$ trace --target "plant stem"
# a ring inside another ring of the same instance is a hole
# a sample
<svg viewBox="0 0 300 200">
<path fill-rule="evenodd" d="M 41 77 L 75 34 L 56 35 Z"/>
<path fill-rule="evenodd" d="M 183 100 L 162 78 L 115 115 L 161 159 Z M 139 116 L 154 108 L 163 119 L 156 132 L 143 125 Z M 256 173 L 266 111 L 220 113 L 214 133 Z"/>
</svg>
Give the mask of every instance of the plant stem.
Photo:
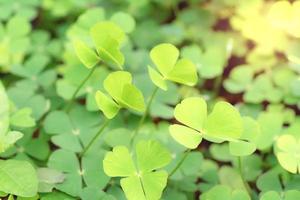
<svg viewBox="0 0 300 200">
<path fill-rule="evenodd" d="M 244 176 L 242 165 L 242 160 L 240 156 L 238 156 L 238 164 L 239 172 L 245 188 L 250 197 L 252 196 L 251 188 L 250 187 Z"/>
<path fill-rule="evenodd" d="M 213 87 L 214 93 L 215 91 L 214 96 L 217 97 L 218 96 L 222 86 L 222 77 L 223 79 L 222 75 L 219 75 L 215 80 Z"/>
<path fill-rule="evenodd" d="M 100 128 L 98 132 L 97 133 L 88 144 L 83 150 L 80 154 L 79 156 L 80 158 L 84 156 L 85 154 L 90 148 L 101 134 L 107 126 L 109 124 L 110 120 L 106 119 L 103 124 Z"/>
<path fill-rule="evenodd" d="M 88 80 L 92 75 L 96 68 L 95 65 L 90 71 L 88 75 L 87 75 L 85 79 L 84 78 L 78 87 L 77 87 L 70 100 L 69 101 L 68 105 L 67 105 L 65 110 L 66 110 L 67 113 L 69 113 L 73 105 L 75 99 L 78 93 L 83 86 Z"/>
<path fill-rule="evenodd" d="M 138 125 L 134 131 L 131 139 L 131 146 L 133 143 L 134 139 L 144 122 L 150 110 L 151 105 L 156 94 L 159 88 L 157 87 L 156 86 L 151 95 L 152 96 L 150 96 L 146 106 L 146 109 L 143 115 L 138 124 Z"/>
<path fill-rule="evenodd" d="M 183 163 L 187 157 L 187 156 L 191 150 L 192 149 L 188 149 L 188 150 L 184 152 L 184 154 L 175 167 L 170 173 L 169 176 L 170 177 L 178 170 Z"/>
</svg>

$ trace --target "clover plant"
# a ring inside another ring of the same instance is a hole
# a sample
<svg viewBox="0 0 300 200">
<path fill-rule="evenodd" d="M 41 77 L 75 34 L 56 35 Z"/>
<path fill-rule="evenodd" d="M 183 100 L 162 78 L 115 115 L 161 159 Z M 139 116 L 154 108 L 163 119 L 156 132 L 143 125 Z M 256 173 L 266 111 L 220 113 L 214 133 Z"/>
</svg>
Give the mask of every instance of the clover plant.
<svg viewBox="0 0 300 200">
<path fill-rule="evenodd" d="M 195 200 L 300 200 L 300 116 L 300 1 L 253 0 L 249 1 L 221 0 L 202 1 L 192 0 L 176 0 L 170 1 L 150 0 L 111 1 L 97 0 L 66 0 L 62 1 L 48 0 L 0 0 L 0 199 L 14 200 Z"/>
</svg>

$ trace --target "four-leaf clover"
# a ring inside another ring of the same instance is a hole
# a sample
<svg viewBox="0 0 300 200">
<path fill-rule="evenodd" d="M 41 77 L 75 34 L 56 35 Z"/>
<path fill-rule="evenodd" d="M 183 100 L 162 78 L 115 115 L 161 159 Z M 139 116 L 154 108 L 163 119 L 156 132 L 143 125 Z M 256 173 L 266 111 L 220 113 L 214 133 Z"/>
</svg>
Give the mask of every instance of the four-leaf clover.
<svg viewBox="0 0 300 200">
<path fill-rule="evenodd" d="M 128 200 L 156 200 L 160 199 L 162 192 L 165 187 L 167 183 L 168 173 L 164 170 L 157 170 L 167 165 L 171 160 L 171 156 L 169 152 L 162 146 L 156 141 L 149 140 L 151 141 L 140 141 L 136 146 L 136 163 L 133 161 L 132 156 L 128 150 L 125 146 L 118 146 L 114 148 L 112 152 L 107 153 L 104 159 L 103 164 L 104 171 L 108 176 L 115 177 L 122 177 L 121 181 L 121 186 L 124 191 L 126 196 Z"/>
</svg>

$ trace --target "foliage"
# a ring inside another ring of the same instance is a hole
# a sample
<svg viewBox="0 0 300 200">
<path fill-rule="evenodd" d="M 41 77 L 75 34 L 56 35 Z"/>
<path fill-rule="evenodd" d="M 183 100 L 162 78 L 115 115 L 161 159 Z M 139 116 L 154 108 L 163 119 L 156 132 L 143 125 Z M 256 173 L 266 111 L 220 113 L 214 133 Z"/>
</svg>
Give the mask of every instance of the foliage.
<svg viewBox="0 0 300 200">
<path fill-rule="evenodd" d="M 48 0 L 0 0 L 0 199 L 59 200 L 160 200 L 300 200 L 300 116 L 300 1 L 253 0 L 249 1 L 221 0 L 172 0 L 168 1 L 150 0 L 113 1 L 95 0 L 66 0 L 62 1 Z"/>
</svg>

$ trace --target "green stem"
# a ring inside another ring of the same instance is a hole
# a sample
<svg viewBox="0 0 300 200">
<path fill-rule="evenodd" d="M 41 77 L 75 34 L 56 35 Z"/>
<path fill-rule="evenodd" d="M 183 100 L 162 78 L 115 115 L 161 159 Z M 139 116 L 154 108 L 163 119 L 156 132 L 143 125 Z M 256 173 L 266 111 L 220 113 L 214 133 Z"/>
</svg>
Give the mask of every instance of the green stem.
<svg viewBox="0 0 300 200">
<path fill-rule="evenodd" d="M 170 177 L 178 170 L 183 163 L 187 157 L 187 156 L 191 150 L 189 148 L 188 150 L 184 152 L 184 154 L 175 167 L 170 173 L 169 176 Z"/>
<path fill-rule="evenodd" d="M 215 79 L 215 80 L 214 84 L 213 89 L 215 93 L 214 94 L 216 98 L 218 96 L 222 86 L 222 75 L 221 75 L 219 76 Z"/>
<path fill-rule="evenodd" d="M 87 75 L 85 79 L 84 78 L 78 87 L 77 87 L 70 100 L 67 106 L 66 105 L 66 109 L 65 109 L 67 113 L 69 113 L 73 105 L 75 99 L 78 93 L 85 83 L 87 82 L 94 72 L 96 68 L 95 65 L 90 71 L 88 75 Z"/>
<path fill-rule="evenodd" d="M 150 110 L 151 105 L 156 94 L 159 88 L 157 87 L 156 86 L 152 93 L 150 97 L 148 102 L 147 103 L 146 109 L 143 115 L 138 124 L 138 125 L 134 131 L 131 139 L 131 146 L 133 143 L 134 139 L 142 126 Z"/>
<path fill-rule="evenodd" d="M 88 144 L 83 150 L 80 154 L 79 156 L 80 158 L 84 156 L 85 154 L 90 148 L 98 138 L 107 126 L 109 124 L 110 120 L 106 119 L 103 124 L 100 128 L 98 132 L 97 133 Z"/>
<path fill-rule="evenodd" d="M 240 156 L 238 156 L 238 166 L 240 175 L 245 188 L 251 198 L 252 194 L 251 189 L 249 185 L 244 176 L 242 164 L 242 160 Z"/>
</svg>

